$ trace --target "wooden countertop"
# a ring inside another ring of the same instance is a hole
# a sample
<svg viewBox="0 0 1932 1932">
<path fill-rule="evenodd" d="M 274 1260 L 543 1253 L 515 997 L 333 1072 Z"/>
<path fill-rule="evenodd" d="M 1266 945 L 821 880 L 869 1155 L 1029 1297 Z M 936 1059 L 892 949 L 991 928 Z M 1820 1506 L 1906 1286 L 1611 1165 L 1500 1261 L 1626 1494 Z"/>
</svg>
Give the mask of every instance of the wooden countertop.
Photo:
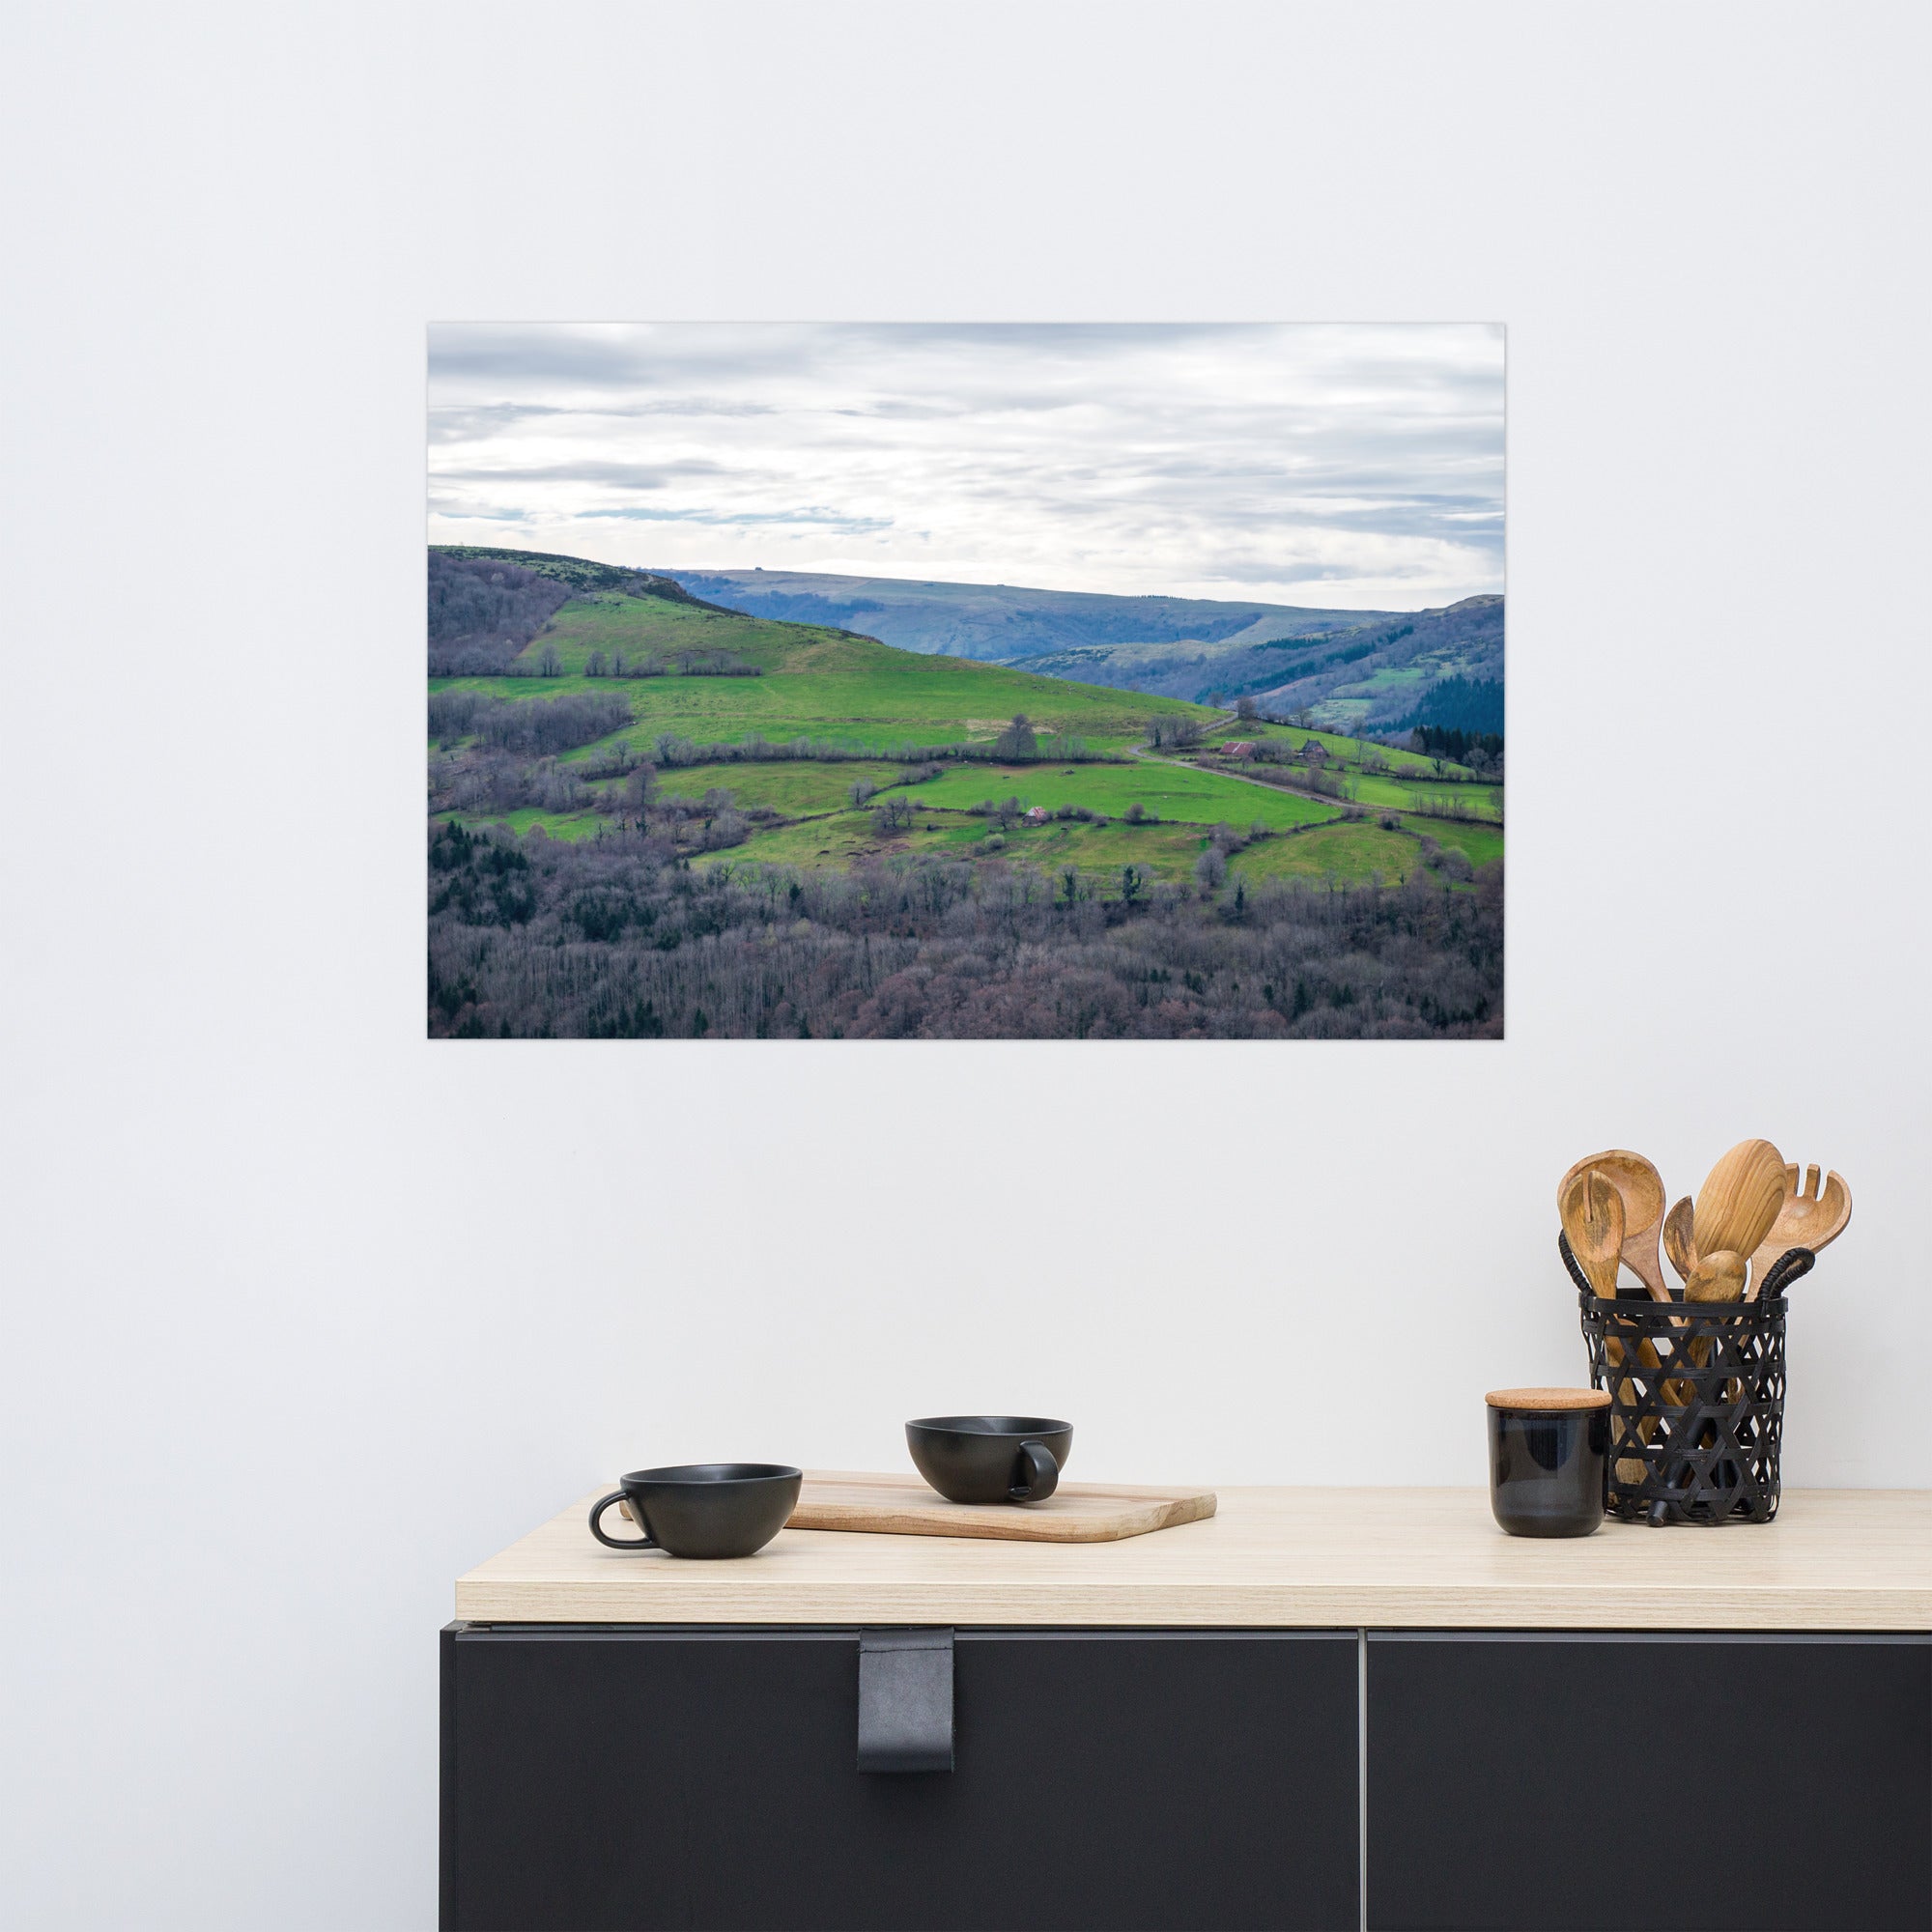
<svg viewBox="0 0 1932 1932">
<path fill-rule="evenodd" d="M 1685 1629 L 1932 1631 L 1932 1492 L 1787 1491 L 1774 1524 L 1657 1528 L 1609 1522 L 1586 1540 L 1537 1541 L 1508 1537 L 1494 1525 L 1483 1489 L 1222 1489 L 1216 1517 L 1121 1542 L 1063 1545 L 786 1529 L 755 1557 L 716 1563 L 620 1553 L 599 1547 L 585 1525 L 589 1495 L 456 1582 L 456 1617 L 485 1623 L 915 1624 L 1193 1627 Z"/>
</svg>

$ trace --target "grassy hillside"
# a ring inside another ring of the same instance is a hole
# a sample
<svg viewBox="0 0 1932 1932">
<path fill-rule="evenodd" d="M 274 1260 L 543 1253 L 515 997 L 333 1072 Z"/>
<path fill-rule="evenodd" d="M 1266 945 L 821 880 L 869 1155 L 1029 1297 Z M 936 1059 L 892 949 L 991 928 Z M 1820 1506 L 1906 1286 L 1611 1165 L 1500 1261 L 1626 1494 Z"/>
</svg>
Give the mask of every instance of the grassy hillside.
<svg viewBox="0 0 1932 1932">
<path fill-rule="evenodd" d="M 1048 737 L 1084 737 L 1092 750 L 1122 749 L 1139 741 L 1155 714 L 1212 720 L 1204 707 L 1034 675 L 1024 670 L 956 659 L 923 657 L 845 632 L 811 625 L 775 622 L 636 590 L 604 588 L 575 594 L 519 655 L 514 668 L 528 668 L 552 647 L 561 666 L 556 677 L 481 676 L 431 679 L 431 689 L 479 689 L 516 699 L 544 699 L 574 692 L 619 693 L 628 698 L 640 736 L 675 731 L 698 742 L 741 742 L 756 733 L 781 743 L 802 736 L 861 748 L 991 740 L 1015 713 L 1025 712 Z M 763 673 L 753 677 L 669 676 L 623 680 L 584 675 L 593 650 L 633 660 L 693 651 L 727 653 Z"/>
</svg>

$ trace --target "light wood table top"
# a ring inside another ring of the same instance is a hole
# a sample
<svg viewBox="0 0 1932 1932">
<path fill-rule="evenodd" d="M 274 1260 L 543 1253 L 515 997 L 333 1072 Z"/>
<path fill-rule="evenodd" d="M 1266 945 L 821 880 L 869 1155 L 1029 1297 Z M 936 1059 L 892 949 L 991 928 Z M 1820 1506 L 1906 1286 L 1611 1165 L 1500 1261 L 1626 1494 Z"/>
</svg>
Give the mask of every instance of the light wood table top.
<svg viewBox="0 0 1932 1932">
<path fill-rule="evenodd" d="M 1909 1632 L 1932 1630 L 1932 1492 L 1787 1491 L 1774 1524 L 1657 1528 L 1609 1522 L 1585 1540 L 1512 1539 L 1494 1525 L 1483 1489 L 1222 1489 L 1216 1517 L 1116 1543 L 1048 1544 L 787 1529 L 753 1558 L 710 1563 L 608 1550 L 586 1529 L 588 1495 L 457 1581 L 457 1618 L 483 1623 L 890 1624 L 1329 1628 L 1701 1629 Z"/>
</svg>

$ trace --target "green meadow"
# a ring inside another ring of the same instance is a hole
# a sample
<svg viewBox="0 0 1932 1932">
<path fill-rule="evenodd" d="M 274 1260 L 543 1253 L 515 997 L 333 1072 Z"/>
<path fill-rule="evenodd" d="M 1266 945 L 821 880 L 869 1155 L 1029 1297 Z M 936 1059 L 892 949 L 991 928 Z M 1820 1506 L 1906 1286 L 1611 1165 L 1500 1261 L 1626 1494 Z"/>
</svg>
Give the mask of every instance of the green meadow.
<svg viewBox="0 0 1932 1932">
<path fill-rule="evenodd" d="M 1204 828 L 1178 824 L 1150 826 L 1056 821 L 1040 826 L 1017 825 L 988 837 L 984 820 L 952 811 L 919 812 L 908 830 L 882 836 L 875 828 L 870 810 L 847 811 L 757 835 L 711 860 L 712 864 L 749 861 L 803 867 L 846 866 L 858 860 L 897 855 L 997 859 L 1061 874 L 1070 867 L 1111 895 L 1118 895 L 1121 867 L 1132 864 L 1148 878 L 1186 879 L 1208 840 Z"/>
<path fill-rule="evenodd" d="M 1412 810 L 1468 810 L 1501 819 L 1502 798 L 1499 788 L 1472 783 L 1434 783 L 1391 779 L 1371 773 L 1351 775 L 1350 784 L 1353 801 L 1369 806 Z"/>
<path fill-rule="evenodd" d="M 1272 828 L 1316 824 L 1340 815 L 1340 808 L 1232 777 L 1160 760 L 1137 759 L 1129 763 L 1059 767 L 1044 763 L 1017 767 L 974 765 L 950 769 L 938 779 L 909 788 L 917 802 L 960 810 L 978 803 L 1017 797 L 1023 810 L 1037 805 L 1050 811 L 1065 806 L 1082 807 L 1118 818 L 1136 804 L 1158 818 L 1209 826 L 1223 821 L 1242 828 L 1259 819 Z"/>
<path fill-rule="evenodd" d="M 1330 878 L 1350 885 L 1369 883 L 1378 874 L 1385 884 L 1400 884 L 1420 863 L 1420 838 L 1406 830 L 1388 831 L 1371 820 L 1334 824 L 1303 837 L 1258 841 L 1233 856 L 1230 874 L 1255 880 L 1265 878 L 1302 879 L 1314 884 Z"/>
<path fill-rule="evenodd" d="M 851 785 L 862 780 L 878 788 L 898 785 L 903 767 L 883 761 L 819 762 L 786 761 L 768 763 L 721 763 L 671 769 L 659 774 L 659 794 L 698 802 L 711 790 L 728 791 L 739 810 L 770 809 L 791 818 L 838 810 L 849 805 Z"/>
<path fill-rule="evenodd" d="M 1474 866 L 1479 867 L 1504 857 L 1504 835 L 1501 828 L 1410 818 L 1406 823 L 1412 831 L 1435 838 L 1444 849 L 1461 848 Z"/>
</svg>

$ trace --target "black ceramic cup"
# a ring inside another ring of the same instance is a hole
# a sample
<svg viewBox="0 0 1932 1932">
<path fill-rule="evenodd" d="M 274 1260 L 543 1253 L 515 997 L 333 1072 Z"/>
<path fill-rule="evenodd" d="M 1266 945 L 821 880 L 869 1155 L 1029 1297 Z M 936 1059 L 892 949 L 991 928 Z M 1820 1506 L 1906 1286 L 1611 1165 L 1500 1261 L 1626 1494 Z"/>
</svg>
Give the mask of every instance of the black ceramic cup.
<svg viewBox="0 0 1932 1932">
<path fill-rule="evenodd" d="M 620 1488 L 599 1499 L 589 1513 L 589 1527 L 598 1540 L 613 1549 L 660 1549 L 675 1557 L 706 1559 L 747 1557 L 772 1541 L 797 1505 L 803 1471 L 791 1466 L 746 1463 L 725 1463 L 670 1466 L 631 1472 L 620 1478 Z M 607 1534 L 600 1521 L 606 1510 L 622 1501 L 642 1534 L 639 1539 L 620 1539 Z"/>
<path fill-rule="evenodd" d="M 926 1417 L 904 1425 L 911 1457 L 923 1480 L 950 1501 L 977 1504 L 1022 1503 L 1044 1500 L 1053 1494 L 1071 1448 L 1072 1425 L 1055 1419 L 1009 1416 Z"/>
<path fill-rule="evenodd" d="M 1610 1394 L 1597 1389 L 1526 1388 L 1493 1391 L 1487 1396 L 1492 1512 L 1500 1527 L 1514 1535 L 1549 1538 L 1585 1536 L 1602 1524 L 1605 1508 Z"/>
</svg>

